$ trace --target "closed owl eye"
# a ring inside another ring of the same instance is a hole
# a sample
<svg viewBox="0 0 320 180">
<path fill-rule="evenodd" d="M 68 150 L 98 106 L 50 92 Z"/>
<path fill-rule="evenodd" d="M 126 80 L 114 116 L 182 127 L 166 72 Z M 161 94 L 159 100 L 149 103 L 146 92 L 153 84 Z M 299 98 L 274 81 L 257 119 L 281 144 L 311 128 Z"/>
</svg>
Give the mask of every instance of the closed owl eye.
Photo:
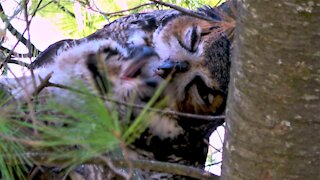
<svg viewBox="0 0 320 180">
<path fill-rule="evenodd" d="M 196 52 L 201 39 L 201 33 L 198 27 L 197 26 L 193 26 L 193 27 L 188 28 L 185 33 L 184 37 L 184 41 L 182 42 L 179 41 L 180 45 L 185 49 L 192 53 Z"/>
</svg>

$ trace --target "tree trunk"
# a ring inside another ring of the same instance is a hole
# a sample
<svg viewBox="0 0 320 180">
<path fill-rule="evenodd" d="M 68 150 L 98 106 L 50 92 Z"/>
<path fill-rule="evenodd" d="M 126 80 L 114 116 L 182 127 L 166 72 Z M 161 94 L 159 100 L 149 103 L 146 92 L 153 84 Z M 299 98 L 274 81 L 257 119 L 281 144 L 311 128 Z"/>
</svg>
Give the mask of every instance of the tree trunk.
<svg viewBox="0 0 320 180">
<path fill-rule="evenodd" d="M 222 179 L 262 179 L 266 180 L 281 179 L 320 179 L 320 51 L 320 0 L 305 1 L 301 0 L 283 0 L 279 1 L 261 0 L 242 0 L 237 3 L 238 14 L 234 53 L 232 61 L 231 80 L 227 110 L 226 138 L 224 148 L 222 175 Z"/>
</svg>

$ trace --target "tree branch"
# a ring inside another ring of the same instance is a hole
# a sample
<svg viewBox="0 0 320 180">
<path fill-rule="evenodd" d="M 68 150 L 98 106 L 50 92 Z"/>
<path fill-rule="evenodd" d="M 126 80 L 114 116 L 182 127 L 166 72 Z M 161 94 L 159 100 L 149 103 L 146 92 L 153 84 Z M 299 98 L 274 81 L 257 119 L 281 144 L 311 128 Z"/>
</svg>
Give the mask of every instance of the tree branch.
<svg viewBox="0 0 320 180">
<path fill-rule="evenodd" d="M 155 5 L 157 3 L 144 3 L 146 4 L 142 4 L 138 6 L 136 6 L 132 8 L 127 9 L 119 11 L 113 12 L 108 13 L 102 12 L 93 8 L 90 6 L 88 6 L 90 10 L 92 10 L 101 14 L 105 16 L 112 16 L 123 13 L 130 11 L 132 11 L 138 9 L 142 7 L 147 6 Z"/>
<path fill-rule="evenodd" d="M 6 59 L 2 62 L 1 61 L 0 68 L 1 70 L 6 62 L 7 63 L 10 59 L 11 57 L 14 53 L 15 48 L 16 48 L 19 43 L 20 41 L 21 43 L 21 39 L 18 39 L 18 40 L 11 50 L 10 50 L 9 54 Z M 39 0 L 41 1 L 38 3 L 36 8 L 34 12 L 33 12 L 29 21 L 31 22 L 33 18 L 36 14 L 36 13 L 39 8 L 42 1 L 43 0 Z M 0 13 L 2 19 L 4 17 L 6 19 L 7 19 L 4 13 L 1 3 L 0 4 Z M 25 28 L 25 29 L 21 35 L 20 38 L 24 38 L 23 36 L 26 32 L 28 29 L 29 28 Z M 40 52 L 42 51 L 37 51 Z"/>
<path fill-rule="evenodd" d="M 31 67 L 29 63 L 25 63 L 25 62 L 13 59 L 9 59 L 7 62 L 7 63 L 16 64 L 27 68 L 30 69 L 30 67 Z"/>
<path fill-rule="evenodd" d="M 110 159 L 110 162 L 115 166 L 119 168 L 129 168 L 128 164 L 130 163 L 133 168 L 155 171 L 184 176 L 205 180 L 218 180 L 220 177 L 213 174 L 204 170 L 193 167 L 188 166 L 175 163 L 171 163 L 151 160 L 132 160 L 114 159 Z M 36 163 L 47 166 L 64 167 L 68 164 L 69 160 L 67 159 L 62 160 L 50 161 L 46 158 L 51 154 L 45 153 L 47 154 L 39 153 L 34 153 L 32 154 L 28 154 L 28 157 L 32 158 Z M 105 159 L 97 158 L 93 158 L 85 162 L 84 164 L 105 165 Z"/>
<path fill-rule="evenodd" d="M 12 56 L 14 57 L 12 58 L 28 58 L 29 55 L 27 54 L 25 54 L 13 52 Z M 0 50 L 3 52 L 8 54 L 8 52 L 9 54 L 11 50 L 5 47 L 0 45 Z"/>
<path fill-rule="evenodd" d="M 25 33 L 21 34 L 17 29 L 15 29 L 7 18 L 5 14 L 2 6 L 0 2 L 0 14 L 1 14 L 0 16 L 3 22 L 5 22 L 7 24 L 7 28 L 9 32 L 19 40 L 19 42 L 23 43 L 24 45 L 28 47 L 29 46 L 31 50 L 31 52 L 34 52 L 36 49 L 38 52 L 42 52 L 41 51 L 37 49 L 34 45 L 35 44 L 30 43 L 30 47 L 28 44 L 29 44 L 27 39 L 22 35 Z"/>
<path fill-rule="evenodd" d="M 25 58 L 29 55 L 25 54 L 21 54 L 15 53 L 10 57 L 13 57 L 7 60 L 7 63 L 17 64 L 18 65 L 23 66 L 29 69 L 30 69 L 30 64 L 26 63 L 25 62 L 14 59 L 11 59 L 14 58 L 19 57 Z M 5 53 L 10 53 L 11 49 L 10 51 L 8 48 L 1 46 L 0 45 L 0 50 Z M 4 53 L 3 56 L 1 56 L 0 62 L 6 60 L 7 57 L 6 57 Z"/>
<path fill-rule="evenodd" d="M 76 18 L 75 14 L 74 13 L 70 11 L 58 2 L 59 1 L 53 0 L 52 3 L 53 3 L 62 11 L 66 13 L 71 16 L 71 17 Z"/>
<path fill-rule="evenodd" d="M 131 176 L 130 178 L 131 175 L 126 173 L 127 172 L 123 171 L 120 169 L 116 167 L 115 166 L 111 159 L 105 156 L 102 156 L 102 155 L 97 158 L 105 162 L 105 164 L 107 164 L 110 170 L 114 173 L 122 177 L 127 180 L 130 180 Z M 132 165 L 129 165 L 131 166 L 130 167 L 126 166 L 128 167 L 126 168 L 131 168 Z"/>
<path fill-rule="evenodd" d="M 208 21 L 215 22 L 217 21 L 209 17 L 205 16 L 204 16 L 193 11 L 188 9 L 186 9 L 176 5 L 168 3 L 158 0 L 149 0 L 157 4 L 169 7 L 185 14 L 190 16 L 205 20 Z"/>
<path fill-rule="evenodd" d="M 173 174 L 190 177 L 198 179 L 207 180 L 217 180 L 220 178 L 219 177 L 215 175 L 201 169 L 196 168 L 184 165 L 173 163 L 162 162 L 158 161 L 146 160 L 130 160 L 130 162 L 134 168 L 137 168 L 147 170 L 151 170 L 155 171 L 168 173 Z M 112 160 L 114 165 L 119 167 L 126 168 L 127 166 L 127 161 L 121 160 Z M 94 159 L 93 162 L 97 162 Z"/>
<path fill-rule="evenodd" d="M 43 79 L 40 77 L 39 76 L 40 82 L 41 82 L 39 86 L 37 86 L 37 87 L 33 93 L 32 96 L 36 96 L 46 87 L 50 84 L 49 81 L 49 80 L 52 76 L 53 73 L 52 72 L 50 73 Z"/>
</svg>

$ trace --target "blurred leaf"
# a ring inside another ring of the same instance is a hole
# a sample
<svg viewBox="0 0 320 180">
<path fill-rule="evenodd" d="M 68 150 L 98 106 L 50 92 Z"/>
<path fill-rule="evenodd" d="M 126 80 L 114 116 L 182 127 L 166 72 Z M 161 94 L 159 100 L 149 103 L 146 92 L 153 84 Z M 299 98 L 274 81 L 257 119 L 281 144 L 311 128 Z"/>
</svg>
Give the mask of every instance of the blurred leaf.
<svg viewBox="0 0 320 180">
<path fill-rule="evenodd" d="M 15 123 L 16 120 L 11 118 L 9 112 L 10 114 L 10 107 L 5 107 L 3 101 L 8 102 L 8 96 L 3 94 L 4 93 L 0 87 L 0 103 L 1 107 L 0 114 L 0 169 L 1 179 L 16 179 L 17 177 L 20 179 L 24 179 L 25 172 L 27 172 L 26 166 L 32 163 L 23 155 L 27 151 L 23 145 L 18 142 L 14 141 L 14 139 L 19 138 L 26 137 L 26 134 L 22 131 L 20 131 L 21 127 Z"/>
</svg>

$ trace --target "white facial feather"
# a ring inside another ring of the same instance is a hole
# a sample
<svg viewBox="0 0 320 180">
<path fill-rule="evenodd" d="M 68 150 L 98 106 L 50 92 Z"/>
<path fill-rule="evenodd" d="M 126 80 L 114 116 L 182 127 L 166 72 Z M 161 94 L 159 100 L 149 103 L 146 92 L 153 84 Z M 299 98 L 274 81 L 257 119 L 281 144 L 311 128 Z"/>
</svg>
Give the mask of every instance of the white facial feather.
<svg viewBox="0 0 320 180">
<path fill-rule="evenodd" d="M 172 34 L 169 36 L 169 40 L 165 39 L 164 37 L 169 33 L 173 33 L 171 32 L 173 31 L 167 28 L 164 28 L 160 30 L 162 31 L 156 31 L 154 34 L 153 38 L 153 42 L 155 50 L 161 58 L 159 59 L 165 60 L 169 58 L 171 59 L 188 60 L 192 60 L 196 61 L 203 53 L 203 43 L 199 42 L 198 47 L 196 52 L 192 53 L 181 47 L 181 46 L 177 37 Z M 191 41 L 184 37 L 183 40 L 186 41 Z M 187 28 L 185 34 L 188 34 L 188 30 Z M 201 33 L 201 29 L 199 26 L 199 30 Z"/>
<path fill-rule="evenodd" d="M 146 36 L 148 36 L 145 32 L 140 30 L 140 31 L 137 30 L 133 32 L 129 38 L 127 42 L 129 44 L 131 45 L 129 46 L 137 46 L 146 45 L 146 43 L 145 39 L 149 38 Z"/>
<path fill-rule="evenodd" d="M 75 84 L 78 79 L 86 83 L 89 83 L 90 76 L 91 76 L 86 64 L 87 59 L 89 54 L 93 53 L 97 53 L 101 47 L 108 46 L 118 50 L 121 54 L 122 52 L 125 56 L 129 53 L 125 49 L 116 43 L 108 39 L 102 39 L 100 40 L 87 41 L 75 46 L 70 48 L 65 51 L 59 52 L 51 63 L 43 67 L 34 70 L 34 76 L 35 84 L 37 87 L 40 83 L 40 78 L 43 79 L 51 73 L 52 73 L 50 80 L 50 82 L 64 85 L 71 86 Z M 19 83 L 15 79 L 11 79 L 9 85 L 13 89 L 12 93 L 16 99 L 20 99 L 24 100 L 34 92 L 35 88 L 32 77 L 30 76 L 25 76 L 18 79 Z M 49 93 L 67 97 L 66 90 L 62 90 L 58 88 L 45 88 Z"/>
</svg>

